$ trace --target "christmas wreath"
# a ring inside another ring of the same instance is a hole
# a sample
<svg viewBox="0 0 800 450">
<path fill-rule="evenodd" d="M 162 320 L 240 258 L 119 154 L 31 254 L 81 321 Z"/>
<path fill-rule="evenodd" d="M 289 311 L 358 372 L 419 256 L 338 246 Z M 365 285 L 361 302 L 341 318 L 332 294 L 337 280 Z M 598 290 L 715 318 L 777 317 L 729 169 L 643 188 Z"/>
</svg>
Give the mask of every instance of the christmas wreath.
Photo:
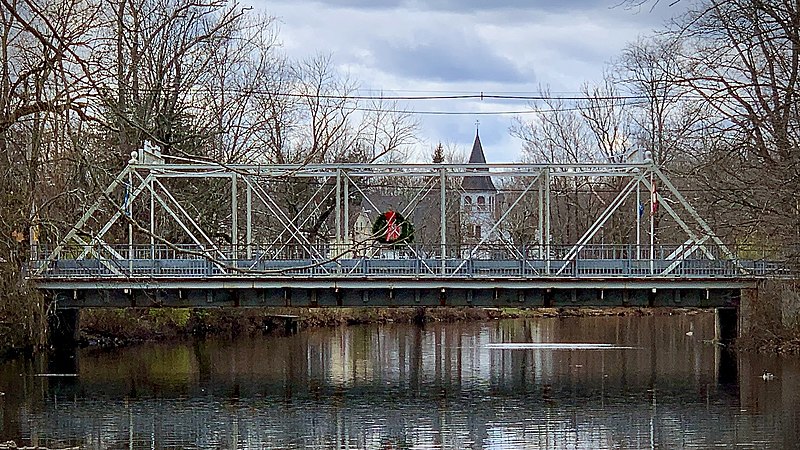
<svg viewBox="0 0 800 450">
<path fill-rule="evenodd" d="M 372 235 L 380 244 L 389 244 L 408 243 L 413 242 L 414 236 L 414 227 L 412 223 L 404 218 L 400 213 L 393 210 L 388 211 L 379 215 L 373 224 L 372 229 Z"/>
</svg>

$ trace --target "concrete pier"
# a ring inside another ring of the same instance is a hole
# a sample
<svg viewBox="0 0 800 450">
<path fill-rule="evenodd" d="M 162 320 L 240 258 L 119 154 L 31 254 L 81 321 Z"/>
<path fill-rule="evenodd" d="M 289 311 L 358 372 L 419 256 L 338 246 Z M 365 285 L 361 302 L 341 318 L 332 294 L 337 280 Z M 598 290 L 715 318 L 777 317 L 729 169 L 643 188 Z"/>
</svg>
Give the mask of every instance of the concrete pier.
<svg viewBox="0 0 800 450">
<path fill-rule="evenodd" d="M 298 333 L 300 329 L 300 317 L 295 315 L 269 315 L 264 318 L 263 323 L 265 332 L 274 331 L 279 331 L 289 335 Z"/>
<path fill-rule="evenodd" d="M 737 307 L 721 307 L 719 308 L 715 308 L 715 340 L 727 347 L 734 342 L 739 335 L 739 312 Z"/>
<path fill-rule="evenodd" d="M 48 315 L 49 344 L 55 347 L 72 347 L 76 345 L 78 340 L 80 325 L 79 327 L 80 310 L 76 308 L 69 308 L 67 309 L 57 309 L 52 313 Z"/>
</svg>

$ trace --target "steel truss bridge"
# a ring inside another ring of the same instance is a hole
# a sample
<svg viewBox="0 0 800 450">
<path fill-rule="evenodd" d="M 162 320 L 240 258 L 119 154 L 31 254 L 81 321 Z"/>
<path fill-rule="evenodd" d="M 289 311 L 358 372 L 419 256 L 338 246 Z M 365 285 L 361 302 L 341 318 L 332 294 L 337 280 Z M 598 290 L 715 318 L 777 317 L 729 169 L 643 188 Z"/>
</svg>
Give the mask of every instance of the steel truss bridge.
<svg viewBox="0 0 800 450">
<path fill-rule="evenodd" d="M 62 308 L 141 306 L 346 306 L 455 305 L 500 306 L 618 305 L 735 306 L 743 289 L 753 287 L 760 278 L 782 274 L 783 264 L 725 245 L 661 170 L 651 162 L 595 164 L 399 164 L 227 165 L 172 159 L 146 148 L 132 154 L 131 161 L 58 243 L 34 245 L 28 275 Z M 553 211 L 565 197 L 563 186 L 605 186 L 603 193 L 589 188 L 576 194 L 594 202 L 599 213 L 574 242 L 553 244 L 563 234 L 552 226 Z M 391 208 L 414 220 L 416 241 L 389 246 L 377 244 L 370 228 L 375 216 Z M 491 212 L 486 205 L 463 205 L 462 179 L 488 176 L 499 186 Z M 616 217 L 628 222 L 628 242 L 603 243 L 604 231 Z M 483 208 L 482 225 L 490 232 L 471 236 L 465 229 L 475 219 L 474 208 Z M 677 244 L 665 245 L 658 233 L 670 225 L 669 239 L 682 236 Z M 532 239 L 515 238 L 513 231 L 522 221 Z M 649 211 L 657 201 L 658 217 Z"/>
</svg>

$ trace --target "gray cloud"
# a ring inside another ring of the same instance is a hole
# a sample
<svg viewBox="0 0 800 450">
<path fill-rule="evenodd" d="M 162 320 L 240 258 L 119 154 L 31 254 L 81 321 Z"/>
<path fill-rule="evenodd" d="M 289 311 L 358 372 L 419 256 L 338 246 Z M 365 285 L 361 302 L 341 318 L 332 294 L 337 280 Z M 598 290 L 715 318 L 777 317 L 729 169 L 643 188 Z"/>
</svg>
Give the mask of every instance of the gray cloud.
<svg viewBox="0 0 800 450">
<path fill-rule="evenodd" d="M 475 0 L 314 0 L 323 7 L 346 8 L 362 10 L 409 10 L 466 14 L 482 14 L 487 19 L 494 15 L 496 20 L 518 21 L 523 20 L 539 20 L 542 15 L 555 14 L 571 14 L 575 13 L 588 14 L 595 18 L 605 18 L 617 20 L 628 20 L 657 26 L 674 16 L 682 13 L 685 9 L 685 4 L 675 4 L 653 0 L 638 6 L 627 6 L 620 0 L 566 0 L 562 1 L 544 0 L 501 0 L 497 1 Z"/>
<path fill-rule="evenodd" d="M 496 53 L 487 43 L 464 37 L 460 39 L 444 39 L 433 42 L 423 42 L 407 46 L 388 42 L 377 43 L 373 49 L 376 60 L 375 66 L 381 70 L 413 78 L 437 81 L 460 82 L 486 81 L 504 83 L 522 83 L 534 81 L 532 75 L 521 72 L 511 60 Z"/>
<path fill-rule="evenodd" d="M 627 42 L 660 27 L 663 21 L 684 11 L 691 0 L 683 0 L 673 7 L 661 0 L 652 12 L 648 6 L 635 11 L 617 6 L 621 0 L 497 0 L 242 0 L 279 17 L 284 51 L 292 58 L 301 59 L 316 53 L 331 53 L 335 64 L 344 72 L 353 75 L 363 89 L 401 92 L 433 93 L 452 92 L 535 92 L 541 84 L 553 92 L 575 93 L 583 83 L 601 79 L 605 62 L 618 55 Z M 403 106 L 418 111 L 454 112 L 459 115 L 419 115 L 421 141 L 431 147 L 439 141 L 455 143 L 468 151 L 474 136 L 475 119 L 481 119 L 481 136 L 488 158 L 495 162 L 516 160 L 520 145 L 507 133 L 512 117 L 472 114 L 468 112 L 507 111 L 525 109 L 520 103 L 427 101 Z"/>
<path fill-rule="evenodd" d="M 362 9 L 409 9 L 439 11 L 445 11 L 465 13 L 514 9 L 519 10 L 533 10 L 562 12 L 567 11 L 593 9 L 604 3 L 596 0 L 575 0 L 563 1 L 541 0 L 509 0 L 497 1 L 475 0 L 317 0 L 318 3 L 325 5 Z"/>
</svg>

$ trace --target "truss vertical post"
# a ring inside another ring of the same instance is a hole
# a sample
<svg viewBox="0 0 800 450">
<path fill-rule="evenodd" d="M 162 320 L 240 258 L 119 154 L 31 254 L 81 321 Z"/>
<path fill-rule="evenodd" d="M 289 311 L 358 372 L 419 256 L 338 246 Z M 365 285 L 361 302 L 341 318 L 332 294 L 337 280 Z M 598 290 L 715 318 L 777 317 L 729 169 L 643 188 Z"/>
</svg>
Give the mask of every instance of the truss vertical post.
<svg viewBox="0 0 800 450">
<path fill-rule="evenodd" d="M 236 172 L 231 174 L 231 233 L 232 251 L 231 256 L 233 260 L 233 265 L 235 266 L 238 259 L 238 189 L 238 176 Z"/>
<path fill-rule="evenodd" d="M 641 217 L 643 212 L 641 209 L 641 181 L 637 180 L 636 189 L 636 203 L 635 207 L 636 221 L 636 259 L 639 260 L 641 259 Z"/>
<path fill-rule="evenodd" d="M 446 181 L 446 171 L 443 167 L 439 169 L 440 187 L 440 245 L 441 267 L 441 273 L 443 277 L 446 272 L 446 197 L 445 193 Z"/>
<path fill-rule="evenodd" d="M 551 274 L 551 203 L 550 198 L 551 194 L 550 183 L 550 168 L 548 167 L 543 170 L 543 178 L 545 190 L 545 210 L 544 237 L 545 247 L 546 273 Z"/>
<path fill-rule="evenodd" d="M 132 203 L 133 205 L 133 175 L 132 170 L 128 172 L 128 181 L 126 197 L 126 212 L 128 219 L 128 260 L 129 276 L 133 276 L 133 261 L 134 257 L 133 238 L 133 218 L 132 214 L 133 210 Z"/>
<path fill-rule="evenodd" d="M 351 238 L 350 226 L 349 219 L 349 177 L 345 176 L 342 181 L 343 183 L 343 227 L 344 239 L 350 247 L 353 244 Z"/>
<path fill-rule="evenodd" d="M 155 260 L 155 197 L 154 193 L 153 184 L 154 180 L 151 178 L 149 181 L 150 199 L 149 197 L 150 203 L 149 207 L 150 219 L 149 227 L 151 254 L 151 260 Z"/>
<path fill-rule="evenodd" d="M 655 273 L 654 262 L 655 256 L 654 249 L 654 243 L 655 241 L 654 237 L 655 231 L 655 217 L 656 209 L 655 211 L 656 188 L 654 184 L 654 175 L 652 170 L 650 174 L 651 198 L 650 230 L 650 273 L 653 274 Z"/>
<path fill-rule="evenodd" d="M 336 170 L 336 180 L 335 193 L 336 197 L 335 212 L 335 241 L 336 249 L 334 254 L 338 255 L 338 247 L 342 240 L 342 193 L 341 170 L 339 166 Z"/>
<path fill-rule="evenodd" d="M 538 227 L 537 234 L 538 246 L 538 250 L 539 258 L 544 258 L 544 206 L 543 202 L 544 194 L 544 190 L 543 186 L 544 182 L 544 177 L 542 177 L 538 187 Z"/>
<path fill-rule="evenodd" d="M 248 260 L 252 260 L 252 188 L 251 183 L 247 182 L 246 185 L 246 255 Z"/>
</svg>

